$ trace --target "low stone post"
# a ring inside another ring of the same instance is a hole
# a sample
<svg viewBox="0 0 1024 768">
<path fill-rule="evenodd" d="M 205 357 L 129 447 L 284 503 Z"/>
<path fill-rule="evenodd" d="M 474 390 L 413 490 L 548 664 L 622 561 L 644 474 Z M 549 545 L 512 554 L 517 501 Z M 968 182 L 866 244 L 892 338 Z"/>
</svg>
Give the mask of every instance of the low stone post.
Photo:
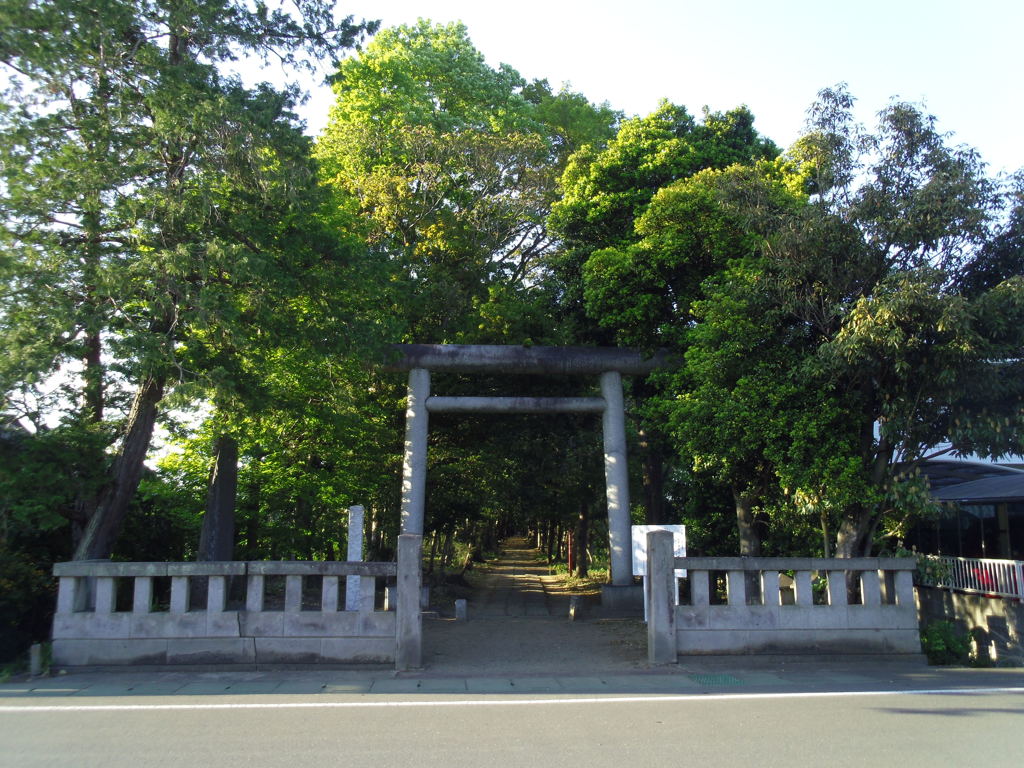
<svg viewBox="0 0 1024 768">
<path fill-rule="evenodd" d="M 422 536 L 417 534 L 401 534 L 398 538 L 397 573 L 396 658 L 396 671 L 404 671 L 421 667 L 422 662 L 422 628 L 420 608 Z"/>
<path fill-rule="evenodd" d="M 367 611 L 373 611 L 375 581 L 373 577 L 363 577 L 356 575 L 348 575 L 346 579 L 345 610 L 350 611 L 362 610 Z M 347 560 L 351 562 L 363 562 L 364 520 L 364 510 L 362 506 L 357 505 L 349 508 Z"/>
<path fill-rule="evenodd" d="M 675 619 L 675 602 L 673 592 L 675 585 L 673 534 L 668 531 L 652 531 L 647 534 L 648 579 L 648 660 L 650 664 L 669 664 L 677 662 L 677 649 Z"/>
</svg>

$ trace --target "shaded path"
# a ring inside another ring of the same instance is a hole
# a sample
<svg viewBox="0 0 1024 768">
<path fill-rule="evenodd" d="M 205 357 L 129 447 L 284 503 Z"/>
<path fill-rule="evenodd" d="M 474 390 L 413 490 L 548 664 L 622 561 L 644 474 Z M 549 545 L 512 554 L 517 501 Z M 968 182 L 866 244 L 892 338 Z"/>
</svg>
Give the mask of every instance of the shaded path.
<svg viewBox="0 0 1024 768">
<path fill-rule="evenodd" d="M 539 553 L 520 538 L 505 541 L 501 557 L 473 576 L 477 588 L 468 601 L 468 621 L 462 622 L 447 618 L 425 618 L 424 623 L 424 672 L 437 675 L 462 674 L 503 676 L 514 675 L 559 675 L 574 676 L 639 670 L 646 668 L 646 637 L 644 625 L 640 621 L 603 619 L 596 616 L 568 621 L 569 597 L 551 589 L 560 579 L 548 574 L 548 567 L 537 559 Z"/>
<path fill-rule="evenodd" d="M 476 618 L 515 617 L 568 617 L 568 597 L 551 595 L 545 588 L 545 581 L 551 582 L 555 577 L 548 576 L 548 567 L 537 560 L 537 550 L 529 547 L 523 539 L 512 539 L 507 542 L 499 559 L 490 565 L 480 582 L 478 591 L 469 599 L 469 615 Z"/>
</svg>

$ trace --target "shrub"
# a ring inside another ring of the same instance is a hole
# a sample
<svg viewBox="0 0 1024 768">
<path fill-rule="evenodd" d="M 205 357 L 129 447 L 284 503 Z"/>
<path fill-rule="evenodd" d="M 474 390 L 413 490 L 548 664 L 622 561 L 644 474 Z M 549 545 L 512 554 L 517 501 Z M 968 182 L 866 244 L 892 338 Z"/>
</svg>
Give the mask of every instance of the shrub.
<svg viewBox="0 0 1024 768">
<path fill-rule="evenodd" d="M 927 657 L 929 664 L 938 665 L 966 664 L 969 660 L 970 654 L 970 638 L 966 635 L 958 632 L 953 622 L 946 620 L 929 623 L 921 636 L 922 649 Z"/>
<path fill-rule="evenodd" d="M 54 581 L 44 569 L 37 564 L 25 553 L 12 550 L 0 543 L 0 664 L 12 661 L 29 646 L 32 641 L 45 639 L 48 635 L 55 601 Z"/>
</svg>

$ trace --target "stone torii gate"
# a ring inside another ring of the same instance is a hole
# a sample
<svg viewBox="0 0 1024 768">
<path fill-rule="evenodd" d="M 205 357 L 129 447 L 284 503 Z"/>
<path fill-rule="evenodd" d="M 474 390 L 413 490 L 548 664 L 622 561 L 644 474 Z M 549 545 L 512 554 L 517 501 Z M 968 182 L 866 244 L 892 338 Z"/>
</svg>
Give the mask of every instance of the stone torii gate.
<svg viewBox="0 0 1024 768">
<path fill-rule="evenodd" d="M 407 371 L 409 375 L 401 507 L 401 533 L 423 534 L 427 467 L 428 415 L 433 412 L 475 413 L 601 413 L 602 419 L 612 587 L 632 586 L 631 544 L 628 473 L 621 375 L 647 375 L 665 362 L 663 356 L 647 357 L 637 350 L 615 348 L 495 346 L 483 345 L 394 345 L 398 358 L 383 367 L 390 371 Z M 431 395 L 431 371 L 447 372 L 552 375 L 599 375 L 601 397 L 448 397 Z"/>
</svg>

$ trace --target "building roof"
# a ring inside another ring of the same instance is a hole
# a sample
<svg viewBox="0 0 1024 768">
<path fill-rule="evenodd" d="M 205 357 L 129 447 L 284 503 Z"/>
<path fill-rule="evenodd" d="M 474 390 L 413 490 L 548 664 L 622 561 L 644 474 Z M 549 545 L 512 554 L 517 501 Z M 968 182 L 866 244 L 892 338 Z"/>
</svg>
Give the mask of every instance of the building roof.
<svg viewBox="0 0 1024 768">
<path fill-rule="evenodd" d="M 952 459 L 933 459 L 922 462 L 919 466 L 920 472 L 927 476 L 931 488 L 935 491 L 954 485 L 958 485 L 989 478 L 1016 476 L 1024 477 L 1024 472 L 1019 465 L 999 464 L 976 460 Z"/>
<path fill-rule="evenodd" d="M 1024 471 L 1018 470 L 1014 472 L 936 488 L 933 491 L 933 497 L 939 501 L 967 503 L 999 503 L 1024 501 Z"/>
</svg>

